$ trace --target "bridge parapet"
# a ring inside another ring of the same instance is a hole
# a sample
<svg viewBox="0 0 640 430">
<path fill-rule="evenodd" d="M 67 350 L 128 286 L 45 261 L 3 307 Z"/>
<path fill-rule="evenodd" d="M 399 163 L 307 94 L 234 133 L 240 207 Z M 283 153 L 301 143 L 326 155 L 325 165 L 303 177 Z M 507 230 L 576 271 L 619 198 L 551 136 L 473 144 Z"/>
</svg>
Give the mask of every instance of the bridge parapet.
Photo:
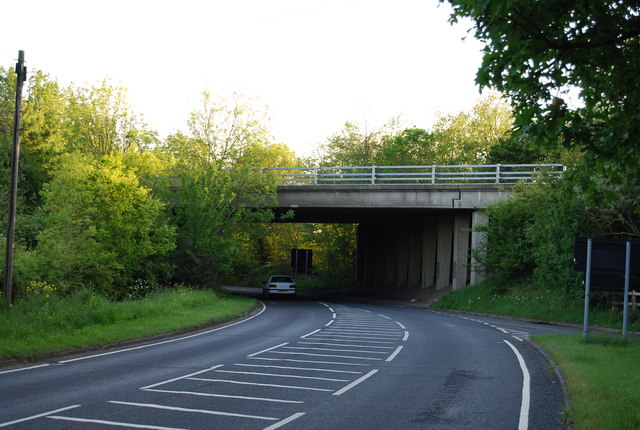
<svg viewBox="0 0 640 430">
<path fill-rule="evenodd" d="M 566 168 L 560 164 L 495 164 L 493 165 L 434 165 L 412 166 L 316 167 L 271 168 L 259 169 L 262 175 L 273 175 L 279 185 L 429 185 L 452 184 L 495 184 L 510 185 L 522 182 L 530 183 L 544 177 L 560 177 Z"/>
</svg>

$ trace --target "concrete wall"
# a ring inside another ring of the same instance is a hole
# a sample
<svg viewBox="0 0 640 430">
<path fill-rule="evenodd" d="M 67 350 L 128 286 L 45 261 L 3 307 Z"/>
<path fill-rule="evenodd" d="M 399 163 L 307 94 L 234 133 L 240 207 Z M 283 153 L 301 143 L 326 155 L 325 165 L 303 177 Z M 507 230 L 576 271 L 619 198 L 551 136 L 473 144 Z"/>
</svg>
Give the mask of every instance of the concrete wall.
<svg viewBox="0 0 640 430">
<path fill-rule="evenodd" d="M 470 211 L 448 211 L 424 215 L 420 217 L 406 217 L 398 216 L 380 220 L 360 223 L 358 227 L 357 280 L 360 288 L 368 293 L 388 293 L 392 291 L 407 288 L 429 288 L 442 289 L 450 286 L 454 290 L 478 283 L 479 275 L 471 269 L 471 247 L 479 243 L 480 236 L 471 234 L 472 220 L 475 225 L 482 220 L 482 216 Z"/>
</svg>

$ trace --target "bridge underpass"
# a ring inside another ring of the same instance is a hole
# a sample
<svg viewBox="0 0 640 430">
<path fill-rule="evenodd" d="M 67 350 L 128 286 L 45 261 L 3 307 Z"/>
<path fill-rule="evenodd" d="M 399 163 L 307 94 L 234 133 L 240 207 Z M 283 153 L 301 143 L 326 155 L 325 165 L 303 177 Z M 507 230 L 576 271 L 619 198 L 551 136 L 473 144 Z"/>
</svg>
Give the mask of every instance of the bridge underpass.
<svg viewBox="0 0 640 430">
<path fill-rule="evenodd" d="M 357 257 L 355 279 L 358 292 L 369 294 L 392 295 L 403 290 L 430 290 L 437 291 L 450 288 L 455 290 L 481 282 L 480 274 L 473 270 L 472 250 L 477 248 L 483 238 L 481 233 L 472 231 L 472 227 L 486 222 L 486 216 L 478 209 L 509 197 L 508 187 L 491 185 L 466 185 L 429 186 L 282 186 L 278 187 L 278 214 L 293 209 L 294 217 L 286 222 L 310 223 L 357 223 Z"/>
</svg>

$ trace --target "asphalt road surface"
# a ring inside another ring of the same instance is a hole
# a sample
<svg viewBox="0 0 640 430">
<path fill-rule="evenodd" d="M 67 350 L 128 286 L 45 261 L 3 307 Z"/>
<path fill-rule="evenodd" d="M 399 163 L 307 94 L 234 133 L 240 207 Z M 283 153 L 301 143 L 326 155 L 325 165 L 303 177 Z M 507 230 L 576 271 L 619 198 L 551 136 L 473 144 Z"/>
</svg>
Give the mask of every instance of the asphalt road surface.
<svg viewBox="0 0 640 430">
<path fill-rule="evenodd" d="M 264 306 L 255 316 L 223 326 L 158 341 L 19 367 L 0 369 L 0 428 L 23 429 L 103 429 L 112 428 L 171 429 L 562 429 L 561 416 L 564 404 L 561 384 L 542 354 L 527 341 L 528 334 L 561 331 L 566 329 L 506 320 L 462 316 L 413 307 L 357 302 L 334 298 L 301 297 L 297 300 L 263 300 Z M 261 290 L 235 289 L 257 297 Z"/>
</svg>

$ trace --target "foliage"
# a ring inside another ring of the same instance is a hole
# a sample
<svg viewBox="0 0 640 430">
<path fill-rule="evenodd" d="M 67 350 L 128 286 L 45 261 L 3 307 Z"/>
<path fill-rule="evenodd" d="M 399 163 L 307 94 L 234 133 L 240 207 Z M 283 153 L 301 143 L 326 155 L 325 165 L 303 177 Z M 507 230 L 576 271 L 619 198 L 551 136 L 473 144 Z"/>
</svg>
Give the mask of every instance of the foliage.
<svg viewBox="0 0 640 430">
<path fill-rule="evenodd" d="M 507 96 L 513 103 L 517 125 L 521 133 L 526 134 L 542 148 L 554 148 L 561 144 L 579 149 L 604 175 L 629 188 L 635 186 L 627 180 L 637 177 L 637 167 L 640 161 L 640 141 L 636 138 L 640 133 L 640 75 L 636 72 L 640 67 L 640 5 L 636 0 L 568 1 L 505 2 L 501 0 L 449 0 L 453 7 L 451 22 L 467 17 L 475 21 L 474 36 L 485 43 L 483 62 L 475 80 L 482 86 L 496 88 Z M 580 101 L 574 104 L 570 99 L 577 92 Z"/>
<path fill-rule="evenodd" d="M 640 344 L 636 339 L 626 343 L 610 337 L 592 335 L 586 343 L 577 335 L 547 335 L 543 336 L 534 336 L 533 340 L 544 348 L 560 366 L 563 376 L 566 380 L 571 398 L 571 413 L 569 418 L 574 428 L 583 429 L 600 429 L 604 428 L 631 429 L 640 427 L 640 415 L 637 406 L 640 402 L 640 376 L 637 371 L 637 361 L 640 354 Z"/>
<path fill-rule="evenodd" d="M 47 283 L 32 283 L 30 294 L 13 306 L 13 310 L 0 309 L 0 359 L 31 358 L 72 348 L 91 347 L 103 347 L 116 342 L 210 324 L 217 323 L 247 314 L 255 305 L 254 300 L 232 295 L 222 291 L 194 290 L 178 285 L 145 297 L 141 300 L 110 301 L 86 287 L 72 294 L 62 294 Z"/>
<path fill-rule="evenodd" d="M 126 295 L 126 288 L 139 276 L 155 282 L 162 264 L 158 259 L 174 247 L 174 229 L 162 218 L 163 204 L 151 196 L 148 189 L 140 187 L 136 175 L 124 167 L 121 156 L 104 157 L 100 162 L 93 162 L 78 154 L 71 154 L 65 157 L 52 181 L 45 186 L 43 193 L 46 226 L 38 238 L 38 255 L 44 280 L 63 286 L 68 290 L 77 290 L 89 284 L 106 296 L 119 298 Z"/>
</svg>

